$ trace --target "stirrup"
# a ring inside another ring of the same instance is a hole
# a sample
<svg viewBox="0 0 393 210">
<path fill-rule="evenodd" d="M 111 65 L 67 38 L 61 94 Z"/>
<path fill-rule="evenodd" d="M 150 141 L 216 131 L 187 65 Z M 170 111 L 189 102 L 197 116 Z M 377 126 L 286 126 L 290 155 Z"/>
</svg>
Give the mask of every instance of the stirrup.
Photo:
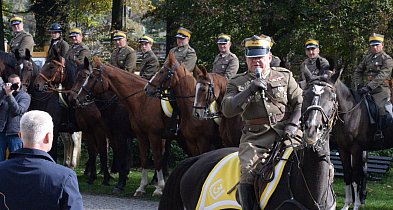
<svg viewBox="0 0 393 210">
<path fill-rule="evenodd" d="M 384 136 L 382 132 L 382 130 L 377 130 L 375 134 L 374 135 L 374 143 L 379 149 L 379 147 L 383 147 L 384 141 Z"/>
</svg>

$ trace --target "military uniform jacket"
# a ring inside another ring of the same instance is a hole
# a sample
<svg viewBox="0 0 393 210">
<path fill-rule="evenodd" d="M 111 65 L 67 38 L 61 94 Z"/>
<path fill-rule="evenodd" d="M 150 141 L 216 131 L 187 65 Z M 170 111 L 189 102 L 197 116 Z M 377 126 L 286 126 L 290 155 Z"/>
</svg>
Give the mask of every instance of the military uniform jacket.
<svg viewBox="0 0 393 210">
<path fill-rule="evenodd" d="M 25 53 L 26 49 L 30 49 L 29 50 L 32 55 L 34 45 L 34 41 L 32 35 L 27 32 L 23 31 L 16 33 L 10 42 L 10 53 L 14 54 L 15 50 L 19 51 L 19 55 L 22 57 L 25 57 Z"/>
<path fill-rule="evenodd" d="M 267 90 L 250 95 L 246 101 L 242 104 L 234 105 L 230 102 L 231 98 L 241 92 L 247 89 L 255 78 L 255 74 L 247 73 L 239 74 L 229 81 L 222 104 L 222 111 L 225 116 L 229 117 L 241 114 L 242 120 L 249 120 L 261 118 L 269 118 L 269 124 L 260 126 L 249 126 L 247 130 L 243 130 L 243 134 L 241 138 L 241 142 L 252 140 L 255 133 L 263 133 L 272 128 L 279 134 L 283 134 L 283 130 L 285 126 L 286 121 L 275 121 L 276 116 L 289 116 L 295 111 L 301 110 L 302 102 L 303 102 L 302 91 L 293 77 L 291 71 L 280 67 L 272 67 L 267 79 Z"/>
<path fill-rule="evenodd" d="M 235 76 L 239 68 L 239 61 L 236 55 L 230 52 L 229 53 L 223 54 L 221 54 L 221 53 L 216 56 L 213 63 L 213 68 L 212 72 L 215 73 L 219 74 L 226 77 L 227 79 L 231 79 L 234 75 Z"/>
<path fill-rule="evenodd" d="M 308 69 L 311 73 L 313 75 L 320 75 L 318 74 L 323 73 L 317 68 L 316 63 L 316 62 L 319 57 L 320 62 L 320 66 L 321 70 L 326 68 L 329 67 L 329 62 L 324 58 L 318 55 L 316 58 L 308 58 L 304 61 L 302 65 L 305 64 Z M 299 81 L 305 80 L 305 77 L 303 73 L 302 72 L 301 80 Z"/>
<path fill-rule="evenodd" d="M 116 48 L 111 55 L 110 64 L 111 64 L 119 68 L 132 73 L 135 71 L 136 65 L 136 51 L 132 48 L 128 46 L 127 46 L 123 48 Z"/>
<path fill-rule="evenodd" d="M 150 80 L 153 75 L 159 70 L 159 62 L 157 57 L 154 53 L 154 52 L 150 50 L 150 51 L 147 52 L 142 54 L 142 63 L 140 71 L 140 76 L 145 79 Z"/>
<path fill-rule="evenodd" d="M 73 44 L 69 49 L 65 56 L 65 58 L 71 60 L 75 61 L 77 60 L 82 63 L 84 62 L 84 58 L 87 57 L 89 60 L 90 58 L 91 53 L 89 49 L 89 48 L 82 43 L 78 44 Z"/>
<path fill-rule="evenodd" d="M 0 192 L 4 193 L 5 198 L 1 196 L 0 209 L 6 209 L 4 205 L 3 198 L 9 209 L 28 209 L 32 210 L 45 209 L 62 209 L 79 210 L 83 209 L 83 202 L 79 190 L 77 177 L 74 171 L 70 169 L 55 163 L 48 153 L 36 149 L 22 148 L 10 154 L 9 159 L 0 163 Z"/>
<path fill-rule="evenodd" d="M 46 60 L 46 62 L 48 62 L 55 58 L 55 56 L 54 52 L 56 49 L 60 56 L 64 58 L 69 49 L 69 44 L 65 41 L 63 39 L 55 40 L 52 39 L 51 42 L 51 44 L 49 48 L 48 53 Z"/>
<path fill-rule="evenodd" d="M 197 59 L 197 56 L 195 51 L 190 45 L 187 45 L 183 46 L 178 46 L 171 49 L 169 53 L 174 53 L 176 59 L 179 63 L 183 63 L 185 66 L 187 70 L 192 72 L 194 70 Z"/>
<path fill-rule="evenodd" d="M 363 76 L 365 75 L 369 76 L 367 86 L 372 89 L 372 93 L 375 92 L 381 92 L 383 87 L 383 89 L 389 89 L 388 84 L 384 83 L 385 80 L 389 80 L 391 78 L 393 63 L 393 61 L 391 57 L 383 51 L 376 54 L 370 53 L 365 56 L 363 60 L 358 66 L 354 73 L 355 86 L 364 84 L 363 80 Z M 390 90 L 383 90 L 388 92 Z"/>
</svg>

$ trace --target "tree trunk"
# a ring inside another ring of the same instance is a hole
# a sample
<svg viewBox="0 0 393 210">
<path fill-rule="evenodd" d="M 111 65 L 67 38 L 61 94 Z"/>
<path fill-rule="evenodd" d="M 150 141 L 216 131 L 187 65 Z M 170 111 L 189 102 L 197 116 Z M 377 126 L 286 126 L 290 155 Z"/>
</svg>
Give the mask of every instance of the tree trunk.
<svg viewBox="0 0 393 210">
<path fill-rule="evenodd" d="M 122 22 L 123 14 L 123 10 L 124 0 L 113 0 L 112 5 L 112 18 L 111 31 L 116 30 L 122 30 L 123 28 L 123 20 Z"/>
<path fill-rule="evenodd" d="M 4 27 L 1 27 L 0 32 L 0 51 L 5 51 L 4 40 Z M 2 4 L 2 0 L 0 0 L 0 17 L 3 17 Z M 4 18 L 0 18 L 0 25 L 3 26 L 4 26 L 3 19 Z"/>
</svg>

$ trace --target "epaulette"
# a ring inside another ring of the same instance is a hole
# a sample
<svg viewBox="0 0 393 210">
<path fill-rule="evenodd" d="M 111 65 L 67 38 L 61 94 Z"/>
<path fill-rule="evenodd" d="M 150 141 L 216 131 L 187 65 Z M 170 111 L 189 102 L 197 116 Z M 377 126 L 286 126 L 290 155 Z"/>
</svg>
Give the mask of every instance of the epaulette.
<svg viewBox="0 0 393 210">
<path fill-rule="evenodd" d="M 135 51 L 132 47 L 128 46 L 125 48 L 127 49 L 131 52 L 134 52 Z"/>
<path fill-rule="evenodd" d="M 188 44 L 188 49 L 194 52 L 196 51 L 189 45 Z"/>
<path fill-rule="evenodd" d="M 277 71 L 284 72 L 293 73 L 291 71 L 285 68 L 281 67 L 271 67 L 271 69 Z"/>
<path fill-rule="evenodd" d="M 234 75 L 231 79 L 232 80 L 238 78 L 238 77 L 246 75 L 248 72 L 247 71 L 245 72 Z"/>
<path fill-rule="evenodd" d="M 237 58 L 236 54 L 235 54 L 231 52 L 230 51 L 229 55 L 235 58 Z"/>
</svg>

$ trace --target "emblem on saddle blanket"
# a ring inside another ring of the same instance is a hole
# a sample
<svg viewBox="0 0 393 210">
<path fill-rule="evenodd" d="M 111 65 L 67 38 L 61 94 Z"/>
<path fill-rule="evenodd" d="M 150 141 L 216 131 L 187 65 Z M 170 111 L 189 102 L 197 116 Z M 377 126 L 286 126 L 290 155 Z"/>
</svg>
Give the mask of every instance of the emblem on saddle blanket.
<svg viewBox="0 0 393 210">
<path fill-rule="evenodd" d="M 212 115 L 216 115 L 219 112 L 217 108 L 217 102 L 214 100 L 211 104 L 209 108 L 210 111 Z M 221 121 L 221 117 L 214 117 L 213 120 L 217 125 L 220 125 Z"/>
<path fill-rule="evenodd" d="M 240 181 L 240 161 L 238 157 L 238 152 L 235 152 L 228 155 L 219 162 L 216 165 L 212 170 L 206 179 L 201 192 L 196 209 L 201 210 L 217 210 L 227 208 L 238 209 L 242 209 L 236 199 L 236 190 L 232 190 L 235 185 Z M 275 166 L 275 176 L 272 181 L 267 184 L 259 200 L 259 205 L 261 209 L 265 208 L 270 198 L 277 186 L 281 178 L 282 173 L 285 167 L 287 160 L 293 151 L 293 147 L 288 147 L 284 152 L 280 161 Z"/>
</svg>

